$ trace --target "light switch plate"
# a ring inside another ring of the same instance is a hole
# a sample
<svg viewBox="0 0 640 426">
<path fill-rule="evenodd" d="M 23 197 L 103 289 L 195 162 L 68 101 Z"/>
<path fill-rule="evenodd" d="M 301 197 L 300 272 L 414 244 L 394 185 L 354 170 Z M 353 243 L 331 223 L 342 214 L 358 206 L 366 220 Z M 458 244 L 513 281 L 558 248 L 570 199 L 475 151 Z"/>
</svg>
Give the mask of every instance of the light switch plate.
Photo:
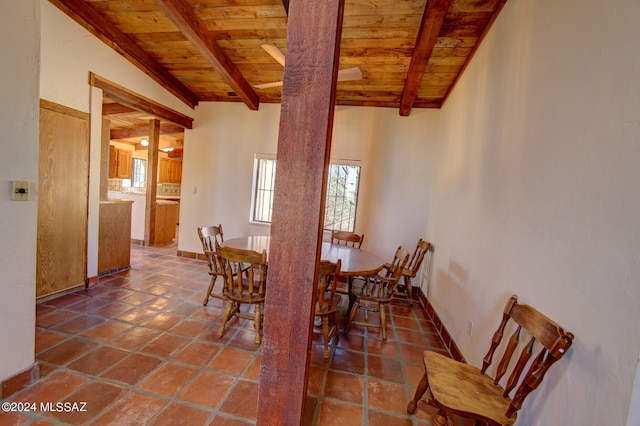
<svg viewBox="0 0 640 426">
<path fill-rule="evenodd" d="M 29 182 L 25 181 L 13 181 L 13 185 L 12 198 L 15 201 L 29 201 L 30 186 Z"/>
</svg>

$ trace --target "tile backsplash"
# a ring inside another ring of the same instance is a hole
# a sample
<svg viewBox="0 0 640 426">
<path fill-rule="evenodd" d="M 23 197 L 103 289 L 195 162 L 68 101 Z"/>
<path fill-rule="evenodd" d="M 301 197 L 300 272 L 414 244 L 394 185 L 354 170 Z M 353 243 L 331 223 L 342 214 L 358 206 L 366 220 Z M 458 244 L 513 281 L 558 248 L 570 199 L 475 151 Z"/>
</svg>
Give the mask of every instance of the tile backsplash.
<svg viewBox="0 0 640 426">
<path fill-rule="evenodd" d="M 127 187 L 123 187 L 122 183 L 123 179 L 111 178 L 108 182 L 108 187 L 109 191 L 114 191 L 131 193 L 144 194 L 146 193 L 146 188 Z M 181 190 L 181 185 L 173 183 L 157 183 L 157 196 L 162 196 L 179 197 Z"/>
<path fill-rule="evenodd" d="M 181 185 L 173 183 L 159 183 L 157 186 L 157 196 L 174 196 L 179 197 L 181 193 Z"/>
</svg>

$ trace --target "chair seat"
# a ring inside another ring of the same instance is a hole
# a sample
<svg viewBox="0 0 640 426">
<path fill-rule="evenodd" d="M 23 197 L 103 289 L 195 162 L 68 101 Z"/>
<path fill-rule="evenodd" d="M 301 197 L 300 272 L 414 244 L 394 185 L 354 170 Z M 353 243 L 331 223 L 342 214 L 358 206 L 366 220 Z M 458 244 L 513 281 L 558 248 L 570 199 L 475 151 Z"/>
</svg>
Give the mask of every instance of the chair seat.
<svg viewBox="0 0 640 426">
<path fill-rule="evenodd" d="M 265 298 L 264 296 L 257 295 L 250 295 L 246 293 L 242 293 L 237 291 L 231 292 L 225 290 L 225 297 L 235 302 L 252 304 L 259 303 L 263 303 Z"/>
<path fill-rule="evenodd" d="M 494 385 L 491 377 L 482 374 L 478 368 L 464 363 L 459 362 L 435 352 L 425 350 L 424 355 L 425 369 L 428 375 L 429 385 L 434 398 L 439 404 L 464 416 L 466 412 L 475 417 L 495 421 L 502 425 L 512 425 L 518 416 L 514 413 L 511 418 L 505 416 L 510 403 L 510 399 L 502 396 L 503 391 L 501 387 Z"/>
<path fill-rule="evenodd" d="M 415 278 L 416 274 L 417 273 L 408 268 L 403 268 L 401 273 L 403 277 L 404 276 L 407 276 L 411 278 Z M 385 263 L 383 267 L 383 268 L 388 269 L 392 266 L 388 263 Z"/>
</svg>

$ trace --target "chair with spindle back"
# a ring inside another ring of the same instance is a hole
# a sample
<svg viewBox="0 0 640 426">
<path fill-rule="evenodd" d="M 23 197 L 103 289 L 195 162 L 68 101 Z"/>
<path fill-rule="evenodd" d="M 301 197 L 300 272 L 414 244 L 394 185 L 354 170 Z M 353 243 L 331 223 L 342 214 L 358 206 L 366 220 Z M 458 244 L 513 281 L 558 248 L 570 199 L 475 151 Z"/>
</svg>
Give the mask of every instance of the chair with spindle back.
<svg viewBox="0 0 640 426">
<path fill-rule="evenodd" d="M 321 260 L 319 266 L 319 271 L 317 295 L 314 316 L 321 319 L 321 323 L 319 329 L 314 328 L 314 332 L 322 333 L 324 344 L 324 350 L 323 355 L 325 360 L 329 358 L 329 342 L 334 336 L 337 337 L 339 332 L 338 328 L 339 324 L 338 317 L 338 307 L 341 297 L 336 294 L 336 290 L 337 278 L 340 272 L 341 266 L 341 259 L 334 263 L 329 261 Z M 332 318 L 331 328 L 329 325 L 329 318 Z"/>
<path fill-rule="evenodd" d="M 227 323 L 233 316 L 254 321 L 255 333 L 255 343 L 258 347 L 261 342 L 262 320 L 262 306 L 265 298 L 267 274 L 267 255 L 265 249 L 261 253 L 254 251 L 223 246 L 217 248 L 217 256 L 221 263 L 224 286 L 224 295 L 227 301 L 227 306 L 218 335 L 219 339 L 224 336 Z M 254 315 L 240 312 L 240 304 L 250 304 L 254 306 Z"/>
<path fill-rule="evenodd" d="M 362 278 L 357 278 L 358 281 L 363 281 L 362 286 L 358 289 L 352 290 L 356 297 L 350 312 L 347 324 L 345 328 L 345 334 L 349 332 L 353 324 L 366 327 L 376 327 L 381 328 L 382 340 L 387 340 L 386 323 L 386 313 L 387 305 L 391 302 L 402 271 L 409 259 L 409 253 L 400 246 L 396 250 L 392 261 L 384 272 Z M 368 319 L 369 312 L 377 312 L 379 315 L 379 320 L 376 324 Z M 358 310 L 364 311 L 364 320 L 354 320 Z"/>
<path fill-rule="evenodd" d="M 510 425 L 514 423 L 526 397 L 539 386 L 550 367 L 567 353 L 575 336 L 565 331 L 554 322 L 530 306 L 517 303 L 517 296 L 512 295 L 504 310 L 501 323 L 494 334 L 490 348 L 483 361 L 482 369 L 465 364 L 428 350 L 424 352 L 425 373 L 417 388 L 414 398 L 408 403 L 407 412 L 412 415 L 416 412 L 419 401 L 428 389 L 430 393 L 427 403 L 436 406 L 439 410 L 433 420 L 433 425 L 446 426 L 450 421 L 449 415 L 455 415 L 476 420 L 474 424 Z M 496 368 L 495 379 L 488 376 L 487 371 L 499 346 L 504 348 L 503 356 Z M 505 345 L 500 346 L 506 326 L 511 319 L 515 324 L 515 331 Z M 512 357 L 518 348 L 521 335 L 527 335 L 530 339 L 524 345 L 516 362 L 510 363 Z M 499 383 L 503 377 L 508 377 L 504 389 Z M 540 347 L 537 355 L 531 362 L 531 356 Z M 524 369 L 530 365 L 523 376 Z"/>
<path fill-rule="evenodd" d="M 343 245 L 360 249 L 364 239 L 364 234 L 358 234 L 353 232 L 345 231 L 332 230 L 330 242 L 333 244 Z M 348 295 L 351 298 L 349 289 L 351 288 L 352 277 L 344 278 L 340 276 L 339 281 L 343 283 L 336 288 L 336 293 Z"/>
<path fill-rule="evenodd" d="M 429 267 L 431 263 L 431 256 L 433 252 L 433 246 L 431 243 L 420 238 L 414 251 L 406 267 L 402 268 L 402 279 L 404 286 L 404 291 L 402 292 L 397 289 L 395 294 L 404 295 L 407 297 L 410 308 L 413 306 L 413 295 L 412 278 L 415 278 L 425 258 L 427 258 L 426 266 Z M 385 269 L 389 265 L 385 264 Z"/>
<path fill-rule="evenodd" d="M 203 306 L 207 305 L 210 297 L 224 299 L 223 293 L 214 293 L 213 291 L 215 283 L 218 277 L 222 276 L 220 264 L 216 256 L 216 247 L 223 243 L 224 239 L 222 225 L 214 226 L 198 227 L 197 232 L 202 245 L 204 254 L 207 260 L 209 268 L 209 274 L 211 277 L 210 283 L 205 297 L 203 301 Z"/>
<path fill-rule="evenodd" d="M 364 240 L 364 234 L 359 234 L 351 232 L 345 231 L 341 231 L 331 230 L 331 243 L 345 245 L 357 248 L 361 248 L 361 246 Z"/>
</svg>

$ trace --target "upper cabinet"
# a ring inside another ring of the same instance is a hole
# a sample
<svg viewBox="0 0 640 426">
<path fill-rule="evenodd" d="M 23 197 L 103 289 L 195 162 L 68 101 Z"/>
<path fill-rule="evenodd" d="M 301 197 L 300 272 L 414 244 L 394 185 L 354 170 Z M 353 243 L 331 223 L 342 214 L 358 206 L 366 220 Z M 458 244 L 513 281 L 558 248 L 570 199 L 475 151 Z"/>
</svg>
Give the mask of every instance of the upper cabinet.
<svg viewBox="0 0 640 426">
<path fill-rule="evenodd" d="M 132 151 L 118 148 L 110 144 L 109 151 L 109 178 L 124 178 L 129 179 L 131 178 L 132 162 Z"/>
<path fill-rule="evenodd" d="M 174 160 L 170 158 L 160 157 L 158 164 L 159 169 L 158 174 L 158 182 L 163 183 L 181 183 L 182 166 L 182 162 L 178 160 Z"/>
</svg>

